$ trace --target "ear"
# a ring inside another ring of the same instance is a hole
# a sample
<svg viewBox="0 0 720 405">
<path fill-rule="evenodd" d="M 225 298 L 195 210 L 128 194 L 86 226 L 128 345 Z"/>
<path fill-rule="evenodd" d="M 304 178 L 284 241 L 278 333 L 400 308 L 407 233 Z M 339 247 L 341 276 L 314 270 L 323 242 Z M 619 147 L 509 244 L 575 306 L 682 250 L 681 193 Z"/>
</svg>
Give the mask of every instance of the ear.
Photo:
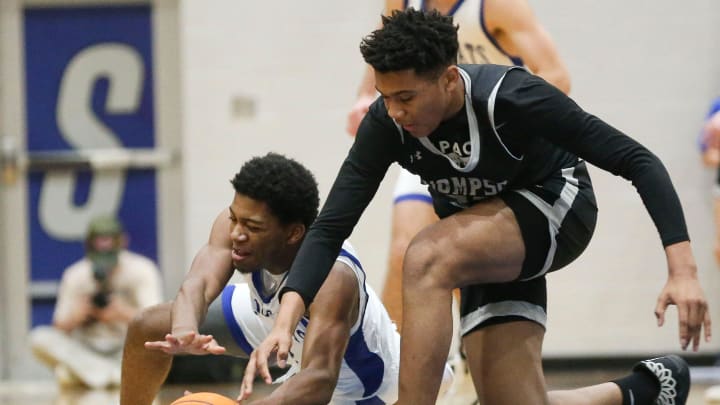
<svg viewBox="0 0 720 405">
<path fill-rule="evenodd" d="M 457 65 L 451 65 L 446 68 L 441 77 L 441 81 L 446 91 L 451 92 L 455 90 L 460 82 L 460 75 L 457 69 Z"/>
<path fill-rule="evenodd" d="M 290 225 L 289 229 L 288 238 L 287 237 L 288 244 L 296 244 L 302 241 L 304 237 L 306 232 L 306 228 L 304 224 L 297 223 L 299 224 L 294 224 Z"/>
</svg>

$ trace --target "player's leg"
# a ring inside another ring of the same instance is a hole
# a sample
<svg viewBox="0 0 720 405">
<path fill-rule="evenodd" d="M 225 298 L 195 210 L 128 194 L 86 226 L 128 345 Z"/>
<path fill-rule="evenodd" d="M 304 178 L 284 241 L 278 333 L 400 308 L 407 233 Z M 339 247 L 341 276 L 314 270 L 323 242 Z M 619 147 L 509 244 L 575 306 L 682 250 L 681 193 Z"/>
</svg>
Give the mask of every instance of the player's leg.
<svg viewBox="0 0 720 405">
<path fill-rule="evenodd" d="M 450 292 L 452 288 L 478 284 L 503 283 L 539 277 L 570 262 L 584 250 L 592 234 L 596 217 L 595 201 L 584 164 L 580 163 L 577 167 L 564 169 L 544 183 L 542 188 L 507 193 L 500 198 L 484 200 L 469 208 L 454 214 L 423 230 L 412 242 L 406 255 L 404 273 L 404 331 L 401 350 L 400 397 L 403 403 L 423 403 L 435 395 L 450 335 Z"/>
<path fill-rule="evenodd" d="M 448 363 L 452 368 L 453 371 L 459 376 L 467 372 L 467 367 L 466 369 L 462 345 L 462 337 L 460 331 L 460 289 L 453 289 L 452 316 L 453 330 L 449 355 L 448 358 Z"/>
<path fill-rule="evenodd" d="M 480 203 L 442 220 L 420 232 L 411 244 L 405 258 L 403 286 L 403 338 L 401 342 L 400 404 L 430 404 L 437 394 L 452 335 L 452 319 L 451 314 L 452 290 L 456 287 L 473 284 L 510 281 L 520 277 L 525 251 L 520 230 L 512 210 L 499 198 Z"/>
<path fill-rule="evenodd" d="M 524 282 L 516 282 L 467 286 L 462 289 L 461 322 L 461 331 L 468 361 L 467 362 L 481 404 L 522 404 L 526 403 L 541 404 L 547 403 L 546 389 L 541 360 L 542 345 L 545 332 L 547 297 L 545 277 L 541 276 Z M 523 380 L 523 384 L 516 383 Z"/>
<path fill-rule="evenodd" d="M 546 322 L 546 286 L 544 276 L 527 281 L 490 285 L 469 286 L 463 289 L 462 322 L 462 332 L 472 378 L 480 403 L 484 405 L 515 404 L 621 404 L 622 396 L 617 385 L 610 383 L 574 390 L 546 393 L 541 354 Z"/>
<path fill-rule="evenodd" d="M 720 265 L 720 184 L 716 184 L 714 191 L 713 202 L 713 206 L 715 226 L 715 236 L 714 253 L 716 264 Z M 720 173 L 718 173 L 718 183 L 720 183 Z"/>
<path fill-rule="evenodd" d="M 392 218 L 391 240 L 389 249 L 388 266 L 382 296 L 382 300 L 391 318 L 401 332 L 402 320 L 402 274 L 403 260 L 408 246 L 410 242 L 420 230 L 438 220 L 432 205 L 432 200 L 426 186 L 422 184 L 419 177 L 402 169 L 397 179 L 394 191 Z"/>
<path fill-rule="evenodd" d="M 541 361 L 541 351 L 546 319 L 547 293 L 544 276 L 537 275 L 563 266 L 580 254 L 589 241 L 595 221 L 594 199 L 588 189 L 581 186 L 571 203 L 562 197 L 550 206 L 539 205 L 544 216 L 537 216 L 537 210 L 525 203 L 536 198 L 525 193 L 504 197 L 505 202 L 512 208 L 518 219 L 527 246 L 521 281 L 499 284 L 474 285 L 463 288 L 461 315 L 465 347 L 477 392 L 482 404 L 548 403 L 557 405 L 592 404 L 618 405 L 641 404 L 662 403 L 684 404 L 689 388 L 688 364 L 676 356 L 667 356 L 642 362 L 635 366 L 631 374 L 614 381 L 577 389 L 551 392 L 546 396 Z M 579 170 L 576 174 L 582 185 L 585 171 Z M 565 186 L 562 195 L 572 195 Z M 549 243 L 547 249 L 538 249 L 538 244 L 542 246 Z M 542 230 L 556 228 L 548 234 Z M 520 387 L 516 381 L 525 381 Z M 547 183 L 545 189 L 552 188 Z"/>
<path fill-rule="evenodd" d="M 405 253 L 410 242 L 419 231 L 438 220 L 430 204 L 416 200 L 405 200 L 394 204 L 392 212 L 392 227 L 391 240 L 388 259 L 388 266 L 382 296 L 382 300 L 391 318 L 397 325 L 401 333 L 402 317 L 402 270 Z"/>
<path fill-rule="evenodd" d="M 465 336 L 463 340 L 467 356 L 470 372 L 480 403 L 484 405 L 515 404 L 533 404 L 540 405 L 548 403 L 541 359 L 542 344 L 545 330 L 535 322 L 524 320 L 515 321 L 488 326 Z"/>
<path fill-rule="evenodd" d="M 144 343 L 148 341 L 159 341 L 165 339 L 165 335 L 171 330 L 171 313 L 172 303 L 168 302 L 145 309 L 130 323 L 126 338 L 123 356 L 120 398 L 120 405 L 151 405 L 155 397 L 159 391 L 169 372 L 172 364 L 172 356 L 159 351 L 145 349 Z"/>
<path fill-rule="evenodd" d="M 541 353 L 544 330 L 538 323 L 522 320 L 492 325 L 469 334 L 464 338 L 469 366 L 480 404 L 487 405 L 543 404 L 564 405 L 621 405 L 623 400 L 619 386 L 609 382 L 573 390 L 554 391 L 547 394 L 542 367 Z M 650 402 L 637 402 L 637 404 L 650 404 Z"/>
<path fill-rule="evenodd" d="M 641 405 L 645 404 L 662 405 L 685 405 L 690 389 L 690 379 L 688 363 L 677 355 L 667 355 L 656 358 L 642 361 L 634 366 L 631 373 L 621 378 L 605 383 L 573 390 L 553 391 L 549 393 L 550 403 L 554 405 L 568 404 L 573 405 Z"/>
</svg>

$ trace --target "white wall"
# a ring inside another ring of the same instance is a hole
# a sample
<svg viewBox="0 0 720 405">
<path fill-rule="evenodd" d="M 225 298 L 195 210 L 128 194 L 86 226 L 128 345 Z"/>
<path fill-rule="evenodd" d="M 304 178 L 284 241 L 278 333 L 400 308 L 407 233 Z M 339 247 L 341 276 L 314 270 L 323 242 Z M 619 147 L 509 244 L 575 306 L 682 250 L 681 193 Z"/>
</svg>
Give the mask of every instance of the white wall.
<svg viewBox="0 0 720 405">
<path fill-rule="evenodd" d="M 229 0 L 200 1 L 186 0 L 181 4 L 182 113 L 185 204 L 187 216 L 185 257 L 187 264 L 207 236 L 212 219 L 233 197 L 228 180 L 247 158 L 272 150 L 290 155 L 306 164 L 317 176 L 324 197 L 351 142 L 344 132 L 345 116 L 352 103 L 363 66 L 357 46 L 361 37 L 373 28 L 382 2 L 315 0 L 313 9 L 305 2 L 252 2 Z M 720 93 L 720 59 L 718 49 L 720 2 L 709 0 L 670 1 L 584 0 L 530 1 L 554 39 L 574 78 L 572 95 L 582 106 L 649 146 L 667 165 L 684 204 L 702 279 L 717 317 L 720 310 L 715 292 L 720 279 L 711 254 L 713 232 L 709 190 L 713 176 L 700 167 L 694 141 L 710 99 Z M 656 297 L 664 282 L 666 271 L 661 244 L 637 194 L 627 181 L 593 170 L 601 212 L 595 238 L 581 260 L 550 277 L 550 309 L 546 353 L 551 356 L 627 354 L 677 350 L 677 323 L 672 310 L 666 327 L 658 331 L 653 314 Z M 390 197 L 394 176 L 391 172 L 352 237 L 368 269 L 372 286 L 382 289 L 389 231 Z M 233 102 L 238 96 L 254 100 L 257 114 L 250 119 L 233 115 Z M 717 343 L 704 347 L 717 351 Z"/>
<path fill-rule="evenodd" d="M 701 167 L 694 143 L 710 100 L 720 94 L 720 47 L 717 41 L 720 31 L 716 21 L 720 15 L 720 3 L 710 0 L 694 0 L 681 3 L 670 1 L 544 1 L 534 0 L 531 4 L 554 38 L 571 72 L 573 83 L 572 95 L 582 106 L 645 144 L 661 158 L 667 166 L 683 204 L 702 280 L 716 318 L 720 312 L 720 302 L 717 295 L 720 275 L 712 257 L 713 230 L 710 188 L 715 174 Z M 599 170 L 592 170 L 600 211 L 595 237 L 586 253 L 572 266 L 550 277 L 549 331 L 546 344 L 546 354 L 569 355 L 601 352 L 624 353 L 678 350 L 676 312 L 672 309 L 666 326 L 658 331 L 653 314 L 656 298 L 666 279 L 666 265 L 657 234 L 634 188 L 627 182 Z M 705 346 L 717 351 L 718 344 Z"/>
<path fill-rule="evenodd" d="M 382 9 L 382 2 L 345 2 L 321 1 L 318 8 L 312 9 L 305 2 L 240 2 L 233 0 L 217 0 L 212 2 L 186 1 L 182 7 L 182 43 L 184 112 L 182 117 L 185 136 L 183 154 L 185 173 L 185 199 L 188 224 L 186 239 L 188 264 L 200 245 L 206 241 L 211 223 L 220 210 L 230 204 L 233 194 L 229 180 L 249 157 L 275 151 L 296 158 L 315 173 L 324 199 L 353 140 L 344 132 L 345 117 L 352 104 L 364 65 L 358 49 L 360 38 L 373 26 Z M 373 285 L 381 287 L 388 240 L 391 184 L 385 184 L 352 238 L 363 259 Z M 250 98 L 255 104 L 255 117 L 247 118 L 235 116 L 233 104 L 238 97 Z"/>
</svg>

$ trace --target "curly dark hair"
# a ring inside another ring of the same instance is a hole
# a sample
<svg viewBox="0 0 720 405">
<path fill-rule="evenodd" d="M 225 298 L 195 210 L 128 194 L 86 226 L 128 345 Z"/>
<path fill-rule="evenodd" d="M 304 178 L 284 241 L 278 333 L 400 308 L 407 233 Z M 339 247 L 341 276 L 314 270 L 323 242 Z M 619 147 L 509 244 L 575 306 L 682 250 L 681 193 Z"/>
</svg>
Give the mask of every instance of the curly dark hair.
<svg viewBox="0 0 720 405">
<path fill-rule="evenodd" d="M 426 76 L 437 76 L 448 66 L 456 63 L 458 50 L 457 28 L 451 16 L 444 16 L 435 10 L 429 11 L 419 11 L 411 8 L 400 11 L 394 11 L 390 17 L 382 16 L 383 27 L 364 37 L 360 45 L 360 49 L 365 61 L 377 71 L 382 73 L 412 69 L 419 75 Z"/>
<path fill-rule="evenodd" d="M 309 227 L 318 215 L 319 199 L 318 185 L 312 173 L 301 164 L 294 160 L 273 152 L 261 157 L 255 157 L 246 162 L 230 182 L 237 193 L 267 204 L 271 211 L 283 225 L 300 222 Z"/>
</svg>

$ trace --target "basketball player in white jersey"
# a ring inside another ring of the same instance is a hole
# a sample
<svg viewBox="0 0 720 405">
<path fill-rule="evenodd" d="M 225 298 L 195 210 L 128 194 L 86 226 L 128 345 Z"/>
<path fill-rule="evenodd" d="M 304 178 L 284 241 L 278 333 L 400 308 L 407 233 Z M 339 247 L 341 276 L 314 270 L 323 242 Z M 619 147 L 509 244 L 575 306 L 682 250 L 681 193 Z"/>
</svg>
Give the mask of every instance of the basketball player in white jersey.
<svg viewBox="0 0 720 405">
<path fill-rule="evenodd" d="M 231 205 L 220 213 L 214 223 L 208 243 L 198 253 L 174 301 L 148 309 L 130 325 L 124 354 L 121 393 L 121 405 L 150 405 L 170 369 L 172 355 L 181 353 L 198 354 L 227 354 L 247 357 L 266 337 L 273 327 L 280 304 L 277 293 L 284 286 L 288 270 L 308 228 L 317 215 L 319 203 L 317 185 L 311 172 L 295 161 L 273 153 L 249 160 L 232 180 L 235 195 Z M 284 382 L 271 395 L 257 403 L 278 403 L 279 398 L 291 404 L 380 404 L 396 402 L 399 364 L 399 336 L 380 300 L 366 283 L 364 271 L 352 247 L 346 242 L 316 300 L 295 329 L 292 352 L 288 359 L 289 370 L 275 382 Z M 236 270 L 245 278 L 247 284 L 227 284 Z"/>
<path fill-rule="evenodd" d="M 568 72 L 549 35 L 537 20 L 526 0 L 386 0 L 385 14 L 390 15 L 393 10 L 409 8 L 420 10 L 436 9 L 443 14 L 452 16 L 458 25 L 459 63 L 479 64 L 486 63 L 524 66 L 567 94 L 570 89 L 570 80 Z M 432 206 L 431 198 L 426 185 L 422 184 L 419 177 L 402 169 L 395 184 L 391 241 L 385 286 L 382 293 L 382 299 L 393 321 L 402 325 L 402 268 L 403 258 L 411 240 L 421 229 L 438 220 Z M 359 90 L 357 101 L 348 117 L 347 131 L 354 136 L 360 122 L 371 104 L 377 97 L 373 72 L 368 65 Z"/>
</svg>

